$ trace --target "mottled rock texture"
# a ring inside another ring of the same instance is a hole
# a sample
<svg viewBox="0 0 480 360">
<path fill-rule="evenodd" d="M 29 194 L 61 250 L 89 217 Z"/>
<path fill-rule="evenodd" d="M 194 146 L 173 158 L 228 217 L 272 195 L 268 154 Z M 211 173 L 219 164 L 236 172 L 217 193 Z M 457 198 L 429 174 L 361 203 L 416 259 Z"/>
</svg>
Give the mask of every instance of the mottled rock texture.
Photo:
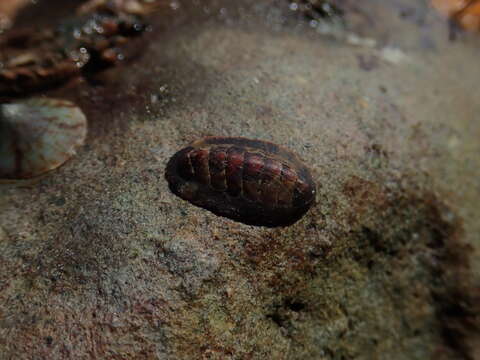
<svg viewBox="0 0 480 360">
<path fill-rule="evenodd" d="M 45 93 L 75 101 L 88 115 L 90 131 L 86 146 L 68 164 L 29 187 L 0 187 L 0 359 L 6 359 L 442 359 L 479 359 L 480 208 L 480 103 L 478 99 L 480 38 L 472 33 L 449 40 L 449 24 L 423 1 L 411 0 L 344 1 L 344 23 L 309 23 L 285 1 L 238 1 L 181 2 L 179 10 L 151 15 L 152 29 L 137 56 L 95 78 Z M 189 142 L 206 135 L 255 137 L 284 145 L 299 154 L 312 169 L 318 187 L 317 202 L 303 219 L 291 227 L 275 229 L 253 227 L 230 221 L 193 206 L 170 193 L 163 171 L 170 156 Z"/>
</svg>

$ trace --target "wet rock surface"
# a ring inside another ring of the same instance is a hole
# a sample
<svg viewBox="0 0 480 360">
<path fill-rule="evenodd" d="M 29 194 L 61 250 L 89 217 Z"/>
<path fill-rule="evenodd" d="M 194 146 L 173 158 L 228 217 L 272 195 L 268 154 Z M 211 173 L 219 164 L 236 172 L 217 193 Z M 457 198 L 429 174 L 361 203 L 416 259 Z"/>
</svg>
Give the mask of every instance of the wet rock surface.
<svg viewBox="0 0 480 360">
<path fill-rule="evenodd" d="M 425 4 L 414 1 L 368 1 L 359 8 L 345 1 L 343 23 L 314 24 L 283 1 L 242 1 L 180 2 L 177 11 L 152 15 L 147 47 L 142 54 L 100 74 L 94 81 L 85 81 L 45 92 L 48 96 L 69 99 L 81 107 L 89 121 L 89 138 L 76 157 L 38 183 L 27 187 L 0 187 L 0 352 L 4 358 L 219 359 L 474 359 L 479 356 L 480 261 L 478 255 L 480 154 L 477 89 L 480 78 L 480 37 L 464 34 L 450 41 L 448 22 Z M 312 169 L 318 187 L 316 204 L 298 223 L 283 229 L 255 228 L 222 218 L 182 201 L 171 193 L 163 176 L 167 160 L 185 143 L 211 135 L 256 137 L 283 145 L 298 153 Z"/>
</svg>

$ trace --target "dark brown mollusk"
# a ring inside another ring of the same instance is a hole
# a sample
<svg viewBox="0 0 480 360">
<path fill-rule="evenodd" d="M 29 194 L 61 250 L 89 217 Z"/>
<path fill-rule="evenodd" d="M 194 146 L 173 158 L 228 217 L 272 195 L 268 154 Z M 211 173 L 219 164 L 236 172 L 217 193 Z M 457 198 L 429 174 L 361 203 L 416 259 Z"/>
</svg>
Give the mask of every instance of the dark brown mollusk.
<svg viewBox="0 0 480 360">
<path fill-rule="evenodd" d="M 209 137 L 195 142 L 175 154 L 169 161 L 166 171 L 166 178 L 173 193 L 181 198 L 221 216 L 251 225 L 271 227 L 291 225 L 297 221 L 308 211 L 315 199 L 315 185 L 308 169 L 297 156 L 288 150 L 269 142 L 236 137 Z"/>
<path fill-rule="evenodd" d="M 144 32 L 146 25 L 141 18 L 129 14 L 105 12 L 95 12 L 95 13 L 64 19 L 57 26 L 47 29 L 13 29 L 0 39 L 0 96 L 7 96 L 22 95 L 62 84 L 75 77 L 91 74 L 118 63 L 119 51 L 127 40 L 140 35 Z"/>
</svg>

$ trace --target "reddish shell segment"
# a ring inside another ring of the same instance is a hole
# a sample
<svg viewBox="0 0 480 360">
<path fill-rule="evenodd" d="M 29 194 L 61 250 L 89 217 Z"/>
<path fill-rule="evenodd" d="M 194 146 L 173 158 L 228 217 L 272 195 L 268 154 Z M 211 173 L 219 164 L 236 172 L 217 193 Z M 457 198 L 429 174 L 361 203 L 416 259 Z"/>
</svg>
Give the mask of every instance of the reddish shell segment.
<svg viewBox="0 0 480 360">
<path fill-rule="evenodd" d="M 273 227 L 290 225 L 296 222 L 308 211 L 315 199 L 315 185 L 309 170 L 296 155 L 288 150 L 269 142 L 236 137 L 208 137 L 197 141 L 176 153 L 168 163 L 165 176 L 173 193 L 181 198 L 221 216 L 251 225 Z"/>
</svg>

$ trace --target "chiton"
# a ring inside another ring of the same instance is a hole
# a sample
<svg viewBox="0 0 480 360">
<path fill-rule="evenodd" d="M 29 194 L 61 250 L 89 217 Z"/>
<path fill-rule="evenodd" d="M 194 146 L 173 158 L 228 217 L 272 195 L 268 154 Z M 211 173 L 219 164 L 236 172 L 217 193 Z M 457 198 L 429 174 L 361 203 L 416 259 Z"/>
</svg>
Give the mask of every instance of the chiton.
<svg viewBox="0 0 480 360">
<path fill-rule="evenodd" d="M 272 227 L 291 225 L 300 219 L 315 202 L 315 186 L 310 172 L 297 155 L 286 149 L 270 142 L 236 137 L 208 137 L 194 142 L 174 155 L 167 165 L 165 176 L 173 193 L 181 198 L 221 216 L 250 225 Z"/>
<path fill-rule="evenodd" d="M 93 73 L 117 64 L 124 56 L 120 52 L 125 42 L 130 39 L 141 35 L 148 27 L 141 17 L 114 9 L 99 9 L 94 12 L 64 19 L 55 26 L 40 29 L 32 28 L 19 28 L 13 29 L 0 38 L 0 95 L 9 96 L 22 95 L 62 84 L 73 78 L 80 76 L 89 76 Z"/>
</svg>

